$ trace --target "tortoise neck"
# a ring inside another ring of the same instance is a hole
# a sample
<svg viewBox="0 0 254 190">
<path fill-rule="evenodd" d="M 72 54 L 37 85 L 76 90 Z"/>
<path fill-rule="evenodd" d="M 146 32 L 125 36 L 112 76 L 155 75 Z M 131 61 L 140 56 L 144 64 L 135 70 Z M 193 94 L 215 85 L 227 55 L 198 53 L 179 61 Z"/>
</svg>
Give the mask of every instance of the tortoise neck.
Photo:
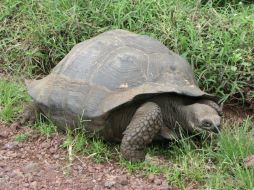
<svg viewBox="0 0 254 190">
<path fill-rule="evenodd" d="M 160 107 L 161 108 L 163 117 L 164 125 L 169 128 L 173 129 L 175 129 L 173 130 L 182 128 L 184 129 L 188 129 L 188 123 L 187 119 L 188 115 L 188 109 L 186 109 L 185 101 L 183 96 L 181 96 L 174 94 L 166 94 L 154 98 L 152 102 L 156 102 Z"/>
</svg>

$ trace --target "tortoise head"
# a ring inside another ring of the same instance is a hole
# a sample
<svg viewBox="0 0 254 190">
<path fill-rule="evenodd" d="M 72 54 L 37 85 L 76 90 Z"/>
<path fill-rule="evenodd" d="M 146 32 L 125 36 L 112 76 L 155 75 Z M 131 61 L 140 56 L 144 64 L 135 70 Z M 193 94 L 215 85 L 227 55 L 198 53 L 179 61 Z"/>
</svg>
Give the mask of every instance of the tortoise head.
<svg viewBox="0 0 254 190">
<path fill-rule="evenodd" d="M 218 133 L 220 131 L 221 121 L 221 115 L 215 107 L 210 105 L 198 102 L 190 105 L 186 106 L 187 115 L 186 119 L 187 125 L 188 130 L 193 131 L 201 131 L 203 130 L 210 131 Z"/>
</svg>

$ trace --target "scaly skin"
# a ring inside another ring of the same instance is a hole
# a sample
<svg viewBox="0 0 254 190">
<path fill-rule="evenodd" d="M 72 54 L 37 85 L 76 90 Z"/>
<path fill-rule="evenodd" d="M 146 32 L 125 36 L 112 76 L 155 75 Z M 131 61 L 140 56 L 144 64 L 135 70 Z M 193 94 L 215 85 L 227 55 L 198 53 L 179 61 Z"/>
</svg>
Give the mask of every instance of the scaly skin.
<svg viewBox="0 0 254 190">
<path fill-rule="evenodd" d="M 147 144 L 151 143 L 155 136 L 160 130 L 162 126 L 163 121 L 160 107 L 156 104 L 152 102 L 148 102 L 144 104 L 139 108 L 138 108 L 126 130 L 124 132 L 124 137 L 123 137 L 120 149 L 122 154 L 125 159 L 133 161 L 141 161 L 145 159 L 145 154 L 144 149 Z"/>
</svg>

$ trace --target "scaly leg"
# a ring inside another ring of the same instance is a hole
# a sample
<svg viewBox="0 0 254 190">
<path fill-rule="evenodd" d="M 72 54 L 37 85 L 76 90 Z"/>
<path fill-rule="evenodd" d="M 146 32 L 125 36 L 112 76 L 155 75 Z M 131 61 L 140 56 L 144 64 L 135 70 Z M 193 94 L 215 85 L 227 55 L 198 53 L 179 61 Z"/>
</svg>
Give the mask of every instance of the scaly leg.
<svg viewBox="0 0 254 190">
<path fill-rule="evenodd" d="M 120 149 L 122 154 L 125 159 L 133 161 L 141 161 L 145 159 L 145 154 L 144 149 L 147 144 L 151 143 L 156 134 L 158 134 L 162 126 L 163 121 L 160 107 L 156 104 L 152 102 L 148 102 L 144 104 L 139 108 L 138 108 L 126 130 L 124 132 L 124 137 L 123 137 Z"/>
</svg>

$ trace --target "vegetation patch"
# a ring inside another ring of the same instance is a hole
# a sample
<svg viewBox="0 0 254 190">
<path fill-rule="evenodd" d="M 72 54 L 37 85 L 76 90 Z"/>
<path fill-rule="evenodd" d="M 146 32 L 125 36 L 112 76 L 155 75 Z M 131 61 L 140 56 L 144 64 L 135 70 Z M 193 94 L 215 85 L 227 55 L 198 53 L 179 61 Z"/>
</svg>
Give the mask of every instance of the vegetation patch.
<svg viewBox="0 0 254 190">
<path fill-rule="evenodd" d="M 0 122 L 3 123 L 7 123 L 11 122 L 15 117 L 16 119 L 18 115 L 22 110 L 24 102 L 27 102 L 29 99 L 28 95 L 23 85 L 20 84 L 15 82 L 11 82 L 7 80 L 2 80 L 1 78 L 0 83 Z"/>
<path fill-rule="evenodd" d="M 218 95 L 223 102 L 229 99 L 233 101 L 244 102 L 253 105 L 254 89 L 254 57 L 253 53 L 254 25 L 254 5 L 248 1 L 208 1 L 148 0 L 144 1 L 140 0 L 104 1 L 97 0 L 91 1 L 70 1 L 66 0 L 54 1 L 33 1 L 27 0 L 21 1 L 15 0 L 5 1 L 0 6 L 0 55 L 0 71 L 4 71 L 33 77 L 37 74 L 48 74 L 52 68 L 66 55 L 75 44 L 108 30 L 117 28 L 126 29 L 141 34 L 146 34 L 159 40 L 169 48 L 183 56 L 188 60 L 195 70 L 196 79 L 203 90 Z"/>
<path fill-rule="evenodd" d="M 21 142 L 27 140 L 29 138 L 29 134 L 27 133 L 20 133 L 15 136 L 15 141 Z"/>
</svg>

